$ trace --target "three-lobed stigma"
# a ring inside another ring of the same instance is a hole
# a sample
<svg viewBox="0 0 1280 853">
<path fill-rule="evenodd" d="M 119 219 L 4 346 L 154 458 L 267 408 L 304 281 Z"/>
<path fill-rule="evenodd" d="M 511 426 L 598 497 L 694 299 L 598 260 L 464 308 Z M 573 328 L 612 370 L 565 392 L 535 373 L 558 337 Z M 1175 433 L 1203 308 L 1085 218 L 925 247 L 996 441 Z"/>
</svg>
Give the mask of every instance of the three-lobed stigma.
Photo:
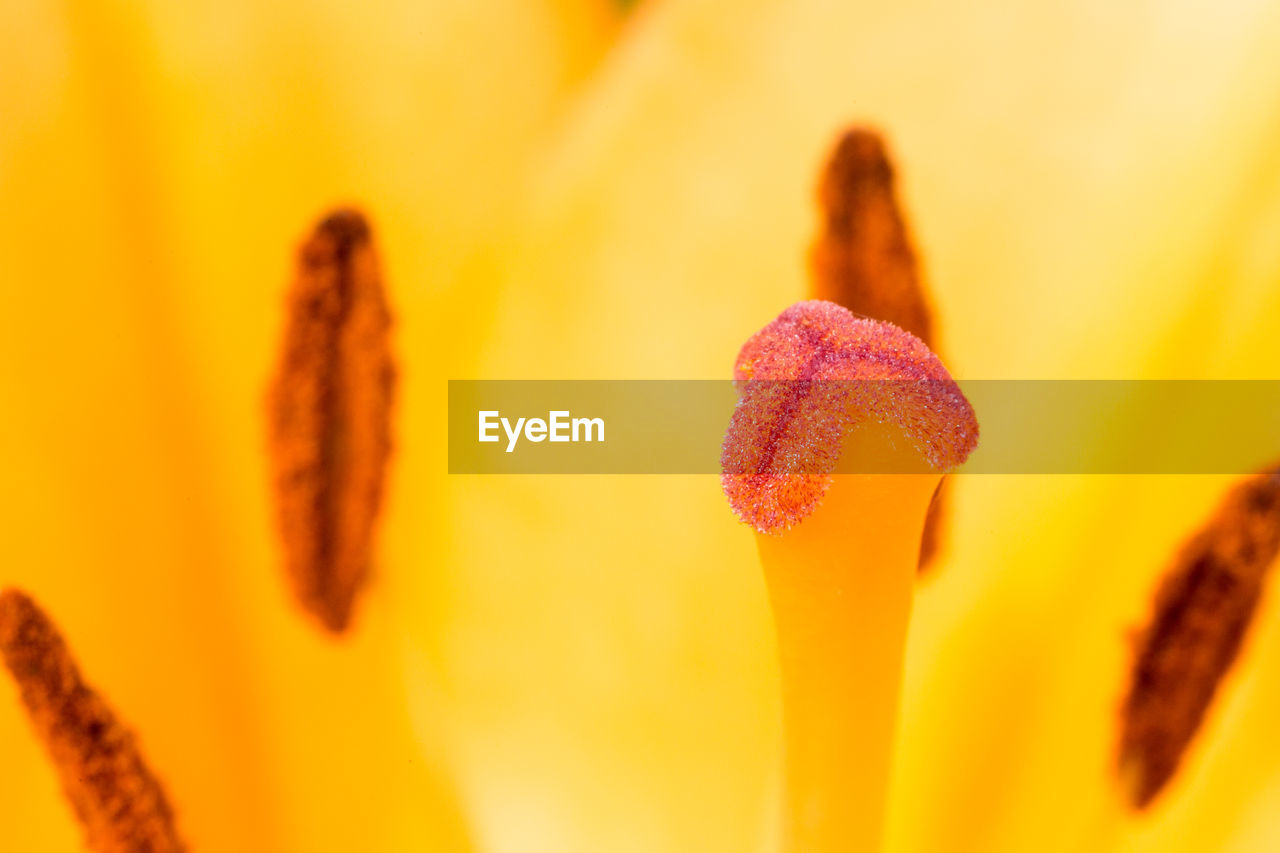
<svg viewBox="0 0 1280 853">
<path fill-rule="evenodd" d="M 815 300 L 794 304 L 746 342 L 734 367 L 741 395 L 722 443 L 722 487 L 737 517 L 763 533 L 779 533 L 799 523 L 819 505 L 836 472 L 845 434 L 864 422 L 894 424 L 930 471 L 944 472 L 961 465 L 977 444 L 979 429 L 972 407 L 943 365 L 922 341 L 892 324 L 861 318 L 837 304 Z"/>
</svg>

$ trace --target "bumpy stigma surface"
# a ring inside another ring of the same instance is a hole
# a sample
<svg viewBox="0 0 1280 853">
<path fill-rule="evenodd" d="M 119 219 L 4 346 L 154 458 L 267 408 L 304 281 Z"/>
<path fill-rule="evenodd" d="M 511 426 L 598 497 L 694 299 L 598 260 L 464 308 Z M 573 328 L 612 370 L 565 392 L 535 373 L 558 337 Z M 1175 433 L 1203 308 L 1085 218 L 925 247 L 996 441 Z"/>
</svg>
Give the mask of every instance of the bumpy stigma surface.
<svg viewBox="0 0 1280 853">
<path fill-rule="evenodd" d="M 799 523 L 817 507 L 832 482 L 845 432 L 866 421 L 894 424 L 931 470 L 945 471 L 961 465 L 978 442 L 978 425 L 971 406 L 945 368 L 922 341 L 892 324 L 859 318 L 841 306 L 820 300 L 796 303 L 745 343 L 734 367 L 741 394 L 722 447 L 722 486 L 737 517 L 763 533 L 779 533 Z"/>
</svg>

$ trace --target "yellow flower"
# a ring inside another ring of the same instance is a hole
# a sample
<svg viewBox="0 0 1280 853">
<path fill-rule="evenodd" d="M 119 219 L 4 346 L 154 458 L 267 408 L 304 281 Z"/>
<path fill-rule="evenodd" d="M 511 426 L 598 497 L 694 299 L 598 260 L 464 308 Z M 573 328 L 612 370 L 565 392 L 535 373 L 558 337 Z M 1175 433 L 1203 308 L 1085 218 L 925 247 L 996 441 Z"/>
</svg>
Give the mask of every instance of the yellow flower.
<svg viewBox="0 0 1280 853">
<path fill-rule="evenodd" d="M 741 340 L 805 293 L 813 182 L 836 133 L 853 120 L 888 130 L 952 372 L 972 379 L 1272 377 L 1280 322 L 1280 152 L 1274 102 L 1280 71 L 1280 14 L 1263 3 L 1005 7 L 1001 4 L 653 1 L 619 24 L 604 0 L 283 4 L 71 1 L 57 8 L 11 0 L 4 12 L 0 184 L 6 204 L 0 238 L 0 400 L 3 584 L 28 589 L 60 623 L 88 676 L 139 733 L 194 850 L 458 850 L 538 850 L 752 850 L 772 832 L 779 760 L 776 655 L 752 539 L 725 508 L 715 477 L 451 478 L 446 473 L 446 378 L 711 378 L 727 376 Z M 1116 717 L 1130 655 L 1123 634 L 1143 619 L 1160 570 L 1225 490 L 1226 478 L 957 477 L 947 553 L 915 596 L 887 842 L 896 851 L 1082 849 L 1101 826 L 1138 850 L 1267 850 L 1280 783 L 1269 727 L 1280 704 L 1280 620 L 1269 602 L 1184 769 L 1152 815 L 1111 825 Z M 375 576 L 348 636 L 326 638 L 288 602 L 268 498 L 262 398 L 277 349 L 290 249 L 320 212 L 342 201 L 362 205 L 379 235 L 402 375 L 394 460 Z M 78 833 L 16 702 L 0 700 L 0 821 L 12 850 L 72 849 Z"/>
</svg>

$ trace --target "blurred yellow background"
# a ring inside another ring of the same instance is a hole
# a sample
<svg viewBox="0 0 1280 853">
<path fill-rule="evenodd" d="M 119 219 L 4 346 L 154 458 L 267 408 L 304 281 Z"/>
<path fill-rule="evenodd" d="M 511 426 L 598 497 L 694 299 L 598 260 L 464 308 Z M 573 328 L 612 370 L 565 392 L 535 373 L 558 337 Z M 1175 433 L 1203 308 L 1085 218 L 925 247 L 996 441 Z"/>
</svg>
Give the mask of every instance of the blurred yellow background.
<svg viewBox="0 0 1280 853">
<path fill-rule="evenodd" d="M 627 12 L 602 0 L 392 0 L 259 3 L 243 0 L 4 0 L 0 38 L 0 402 L 0 583 L 28 589 L 61 625 L 87 674 L 140 735 L 194 850 L 746 851 L 767 848 L 774 806 L 779 738 L 773 639 L 752 537 L 725 506 L 716 477 L 450 478 L 444 471 L 447 378 L 727 378 L 740 342 L 806 291 L 804 253 L 816 222 L 810 199 L 825 152 L 848 122 L 872 122 L 888 135 L 952 373 L 963 378 L 1275 378 L 1280 345 L 1280 7 L 1263 2 L 1001 3 L 650 0 Z M 1128 642 L 1170 553 L 1215 504 L 1226 477 L 964 477 L 955 484 L 949 551 L 920 589 L 910 640 L 890 830 L 893 851 L 1085 850 L 1114 797 L 1110 769 Z M 280 573 L 264 456 L 263 394 L 276 351 L 292 250 L 318 215 L 348 201 L 369 213 L 383 259 L 402 371 L 396 452 L 376 574 L 348 637 L 323 637 L 292 604 Z M 1280 618 L 1270 603 L 1175 786 L 1152 815 L 1123 828 L 1122 850 L 1265 851 L 1280 843 Z M 0 688 L 0 846 L 17 851 L 78 850 L 78 831 L 10 687 Z"/>
</svg>

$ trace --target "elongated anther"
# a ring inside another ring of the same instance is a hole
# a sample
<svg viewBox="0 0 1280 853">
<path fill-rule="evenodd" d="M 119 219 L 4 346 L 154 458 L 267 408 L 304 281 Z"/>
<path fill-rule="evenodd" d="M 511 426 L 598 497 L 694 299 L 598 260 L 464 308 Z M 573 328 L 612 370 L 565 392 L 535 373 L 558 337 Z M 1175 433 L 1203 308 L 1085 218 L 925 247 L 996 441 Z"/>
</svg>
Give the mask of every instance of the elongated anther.
<svg viewBox="0 0 1280 853">
<path fill-rule="evenodd" d="M 1152 615 L 1137 644 L 1121 721 L 1119 772 L 1131 808 L 1141 809 L 1151 805 L 1174 777 L 1224 679 L 1237 658 L 1264 591 L 1269 572 L 1280 554 L 1280 473 L 1279 469 L 1248 478 L 1229 491 L 1210 520 L 1181 547 L 1156 594 Z"/>
<path fill-rule="evenodd" d="M 33 599 L 11 587 L 0 593 L 0 655 L 17 685 L 36 734 L 54 764 L 64 792 L 82 826 L 87 847 L 98 853 L 178 853 L 186 848 L 178 834 L 172 809 L 161 785 L 147 765 L 131 732 L 121 722 L 104 700 L 83 678 L 59 632 Z"/>
<path fill-rule="evenodd" d="M 369 575 L 391 444 L 391 411 L 396 373 L 389 345 L 391 321 L 368 222 L 356 211 L 340 210 L 323 219 L 298 251 L 296 276 L 288 296 L 286 326 L 282 352 L 269 399 L 269 445 L 285 566 L 298 601 L 328 630 L 341 633 L 349 624 L 357 595 Z"/>
<path fill-rule="evenodd" d="M 851 128 L 841 136 L 829 158 L 820 181 L 817 198 L 821 218 L 819 234 L 811 250 L 810 260 L 815 297 L 842 305 L 858 315 L 890 322 L 935 347 L 933 313 L 920 275 L 917 257 L 897 197 L 894 171 L 881 135 L 867 128 Z"/>
<path fill-rule="evenodd" d="M 827 161 L 818 186 L 817 201 L 820 217 L 818 234 L 809 254 L 813 297 L 838 303 L 856 314 L 894 324 L 916 336 L 937 353 L 935 314 L 920 273 L 920 266 L 896 190 L 894 169 L 882 136 L 868 127 L 853 127 L 842 133 Z M 929 509 L 920 546 L 920 568 L 925 570 L 941 550 L 949 504 L 947 482 L 941 481 Z"/>
<path fill-rule="evenodd" d="M 858 318 L 830 302 L 805 302 L 791 307 L 746 343 L 735 366 L 742 394 L 724 441 L 722 485 L 736 514 L 754 528 L 775 622 L 780 661 L 786 765 L 784 847 L 791 852 L 876 851 L 881 839 L 904 649 L 924 518 L 942 472 L 961 464 L 978 441 L 974 412 L 945 369 L 918 339 L 892 325 Z M 845 464 L 888 473 L 838 473 Z"/>
</svg>

